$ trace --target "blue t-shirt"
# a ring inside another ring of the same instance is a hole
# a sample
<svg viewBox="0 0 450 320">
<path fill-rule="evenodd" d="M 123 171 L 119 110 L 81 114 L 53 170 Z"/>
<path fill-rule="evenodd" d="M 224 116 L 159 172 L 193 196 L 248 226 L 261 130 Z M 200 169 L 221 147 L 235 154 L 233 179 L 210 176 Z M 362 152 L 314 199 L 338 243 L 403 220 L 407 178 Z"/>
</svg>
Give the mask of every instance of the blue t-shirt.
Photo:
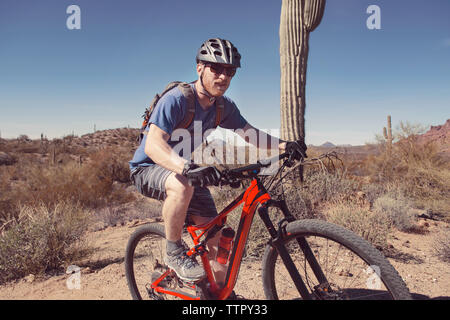
<svg viewBox="0 0 450 320">
<path fill-rule="evenodd" d="M 183 120 L 187 112 L 187 100 L 178 87 L 175 87 L 164 95 L 158 102 L 151 116 L 146 131 L 148 131 L 151 122 L 171 136 L 167 142 L 172 148 L 176 152 L 185 159 L 190 159 L 192 150 L 193 152 L 213 130 L 215 126 L 216 116 L 216 105 L 210 107 L 205 111 L 200 105 L 195 95 L 195 114 L 194 119 L 187 129 L 175 129 L 179 123 Z M 228 129 L 241 129 L 248 123 L 240 113 L 234 102 L 229 98 L 224 96 L 224 111 L 219 126 Z M 145 134 L 142 142 L 136 151 L 133 158 L 129 163 L 131 172 L 138 167 L 151 165 L 155 163 L 144 152 L 147 136 Z"/>
</svg>

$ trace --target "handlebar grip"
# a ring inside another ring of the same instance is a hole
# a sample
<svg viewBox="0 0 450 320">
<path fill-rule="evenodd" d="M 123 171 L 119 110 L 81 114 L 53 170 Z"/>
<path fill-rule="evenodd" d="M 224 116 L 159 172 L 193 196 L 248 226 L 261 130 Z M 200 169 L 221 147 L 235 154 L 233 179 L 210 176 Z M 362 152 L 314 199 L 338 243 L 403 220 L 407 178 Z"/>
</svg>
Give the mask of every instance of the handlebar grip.
<svg viewBox="0 0 450 320">
<path fill-rule="evenodd" d="M 217 186 L 218 184 L 218 182 L 214 182 L 206 179 L 206 180 L 189 179 L 188 177 L 188 184 L 193 187 L 200 187 Z"/>
</svg>

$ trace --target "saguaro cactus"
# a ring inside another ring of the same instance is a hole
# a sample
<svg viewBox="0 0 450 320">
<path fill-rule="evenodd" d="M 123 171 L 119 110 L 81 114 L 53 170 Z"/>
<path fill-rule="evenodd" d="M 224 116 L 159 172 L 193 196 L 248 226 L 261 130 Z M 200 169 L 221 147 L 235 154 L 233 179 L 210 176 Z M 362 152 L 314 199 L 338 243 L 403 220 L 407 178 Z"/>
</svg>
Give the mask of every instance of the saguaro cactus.
<svg viewBox="0 0 450 320">
<path fill-rule="evenodd" d="M 391 117 L 389 114 L 387 117 L 387 130 L 385 126 L 383 129 L 383 133 L 384 137 L 385 138 L 387 143 L 386 142 L 387 149 L 386 147 L 387 155 L 390 156 L 391 156 L 392 148 L 392 143 L 393 139 L 392 136 L 391 121 Z"/>
<path fill-rule="evenodd" d="M 305 107 L 305 95 L 306 79 L 307 61 L 309 49 L 309 35 L 320 23 L 323 16 L 326 0 L 282 0 L 281 16 L 279 33 L 280 37 L 281 90 L 281 138 L 285 140 L 296 140 L 301 138 L 305 139 L 305 123 L 304 119 Z"/>
</svg>

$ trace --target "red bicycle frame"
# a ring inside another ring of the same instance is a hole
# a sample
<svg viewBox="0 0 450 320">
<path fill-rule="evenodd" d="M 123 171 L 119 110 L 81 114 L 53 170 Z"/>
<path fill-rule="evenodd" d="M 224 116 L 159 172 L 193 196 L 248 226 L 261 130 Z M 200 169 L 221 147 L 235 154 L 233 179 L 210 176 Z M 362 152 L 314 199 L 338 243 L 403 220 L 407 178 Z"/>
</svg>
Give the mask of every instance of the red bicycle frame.
<svg viewBox="0 0 450 320">
<path fill-rule="evenodd" d="M 250 229 L 258 204 L 263 204 L 271 198 L 263 186 L 259 183 L 257 179 L 253 179 L 249 187 L 237 198 L 226 207 L 222 211 L 219 215 L 207 223 L 200 225 L 191 225 L 186 228 L 192 237 L 195 246 L 188 251 L 188 255 L 200 253 L 201 258 L 210 287 L 210 291 L 220 300 L 226 299 L 231 293 L 235 285 L 237 279 L 242 258 Z M 200 238 L 215 226 L 223 226 L 226 221 L 227 215 L 243 202 L 243 205 L 240 222 L 234 243 L 232 252 L 229 259 L 229 264 L 225 281 L 223 289 L 218 287 L 205 250 L 199 250 Z M 166 272 L 153 283 L 152 287 L 155 291 L 174 295 L 183 299 L 196 300 L 200 297 L 195 297 L 166 289 L 159 286 L 159 283 L 169 274 Z"/>
</svg>

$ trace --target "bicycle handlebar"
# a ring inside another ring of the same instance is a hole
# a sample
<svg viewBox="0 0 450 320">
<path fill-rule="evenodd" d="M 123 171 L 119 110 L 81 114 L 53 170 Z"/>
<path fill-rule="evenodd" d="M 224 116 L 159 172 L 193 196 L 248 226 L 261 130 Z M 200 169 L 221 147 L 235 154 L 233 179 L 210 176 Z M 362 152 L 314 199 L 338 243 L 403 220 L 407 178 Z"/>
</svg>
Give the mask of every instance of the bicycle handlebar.
<svg viewBox="0 0 450 320">
<path fill-rule="evenodd" d="M 236 188 L 240 186 L 240 180 L 247 179 L 255 177 L 259 174 L 261 169 L 269 167 L 274 163 L 282 159 L 289 157 L 291 154 L 286 152 L 279 155 L 266 159 L 256 162 L 258 163 L 247 165 L 242 167 L 231 169 L 226 169 L 221 171 L 220 185 L 229 185 Z"/>
<path fill-rule="evenodd" d="M 237 168 L 220 170 L 218 169 L 221 175 L 220 179 L 218 184 L 222 186 L 227 184 L 233 188 L 239 188 L 241 180 L 254 178 L 259 174 L 261 169 L 269 167 L 274 163 L 285 158 L 290 158 L 287 161 L 291 160 L 292 153 L 288 152 L 283 153 L 278 155 L 270 158 L 259 161 L 256 163 Z M 196 181 L 189 181 L 190 186 L 204 186 L 206 185 L 201 185 Z"/>
</svg>

